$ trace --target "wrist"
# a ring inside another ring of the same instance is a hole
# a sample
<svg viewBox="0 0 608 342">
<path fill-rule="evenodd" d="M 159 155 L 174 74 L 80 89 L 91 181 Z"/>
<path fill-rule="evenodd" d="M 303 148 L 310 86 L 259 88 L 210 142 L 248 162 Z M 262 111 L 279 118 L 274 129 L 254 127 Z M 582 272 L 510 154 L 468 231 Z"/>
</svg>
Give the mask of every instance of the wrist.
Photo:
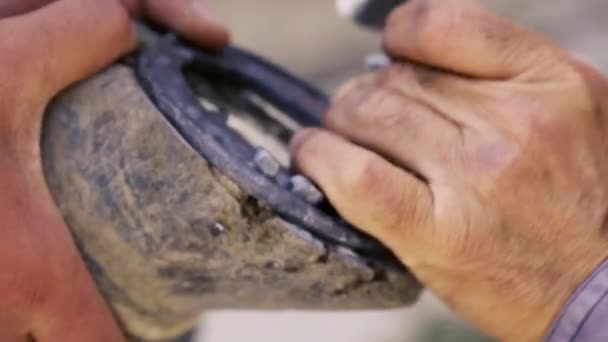
<svg viewBox="0 0 608 342">
<path fill-rule="evenodd" d="M 590 315 L 593 308 L 603 296 L 608 293 L 608 255 L 606 246 L 600 244 L 594 249 L 588 248 L 583 255 L 579 254 L 574 257 L 563 258 L 571 261 L 563 263 L 570 266 L 564 268 L 566 275 L 562 284 L 558 284 L 560 291 L 553 304 L 553 308 L 550 312 L 549 319 L 543 335 L 546 341 L 559 341 L 564 340 L 571 341 L 572 337 L 584 322 L 586 317 Z M 573 335 L 567 339 L 562 338 L 569 334 Z M 556 335 L 561 337 L 556 339 Z"/>
<path fill-rule="evenodd" d="M 593 246 L 578 246 L 567 251 L 553 252 L 548 255 L 529 255 L 523 264 L 514 264 L 505 257 L 491 269 L 485 267 L 479 268 L 473 266 L 465 267 L 463 262 L 457 271 L 453 266 L 449 269 L 416 265 L 413 269 L 419 279 L 455 310 L 487 334 L 503 341 L 523 342 L 532 341 L 542 341 L 554 324 L 570 299 L 575 292 L 605 259 L 608 249 L 595 242 Z"/>
<path fill-rule="evenodd" d="M 604 261 L 577 289 L 570 297 L 560 312 L 547 332 L 545 340 L 549 342 L 572 341 L 587 341 L 591 338 L 596 338 L 605 333 L 605 318 L 608 313 L 608 262 Z"/>
</svg>

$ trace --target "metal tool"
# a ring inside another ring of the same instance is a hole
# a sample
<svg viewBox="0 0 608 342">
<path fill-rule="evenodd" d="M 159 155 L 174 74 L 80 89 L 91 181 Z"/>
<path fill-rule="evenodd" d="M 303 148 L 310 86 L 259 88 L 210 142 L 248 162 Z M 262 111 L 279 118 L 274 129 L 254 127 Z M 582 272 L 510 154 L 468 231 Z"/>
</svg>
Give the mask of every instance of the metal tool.
<svg viewBox="0 0 608 342">
<path fill-rule="evenodd" d="M 339 14 L 354 21 L 363 26 L 373 30 L 382 30 L 391 11 L 397 7 L 405 3 L 408 0 L 337 0 L 336 3 Z"/>
</svg>

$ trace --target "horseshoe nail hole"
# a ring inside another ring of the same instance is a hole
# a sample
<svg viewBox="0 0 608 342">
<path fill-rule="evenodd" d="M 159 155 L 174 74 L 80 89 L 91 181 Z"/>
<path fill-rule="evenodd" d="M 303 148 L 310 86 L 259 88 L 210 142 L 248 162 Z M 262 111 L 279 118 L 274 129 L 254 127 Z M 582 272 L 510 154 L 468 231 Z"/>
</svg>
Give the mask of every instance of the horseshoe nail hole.
<svg viewBox="0 0 608 342">
<path fill-rule="evenodd" d="M 372 282 L 384 282 L 388 280 L 387 274 L 386 271 L 382 270 L 376 270 L 372 279 Z"/>
<path fill-rule="evenodd" d="M 346 290 L 344 289 L 337 289 L 333 291 L 333 295 L 338 296 L 344 295 L 346 292 Z"/>
<path fill-rule="evenodd" d="M 274 261 L 269 261 L 263 266 L 267 269 L 276 269 L 280 268 L 280 266 L 278 262 Z"/>
<path fill-rule="evenodd" d="M 329 257 L 328 253 L 323 253 L 325 254 L 319 255 L 320 256 L 316 259 L 316 263 L 323 264 L 327 263 L 329 258 Z"/>
<path fill-rule="evenodd" d="M 289 273 L 295 273 L 299 272 L 302 268 L 301 266 L 295 265 L 286 265 L 283 269 L 284 272 Z"/>
<path fill-rule="evenodd" d="M 211 233 L 213 237 L 217 237 L 221 235 L 225 232 L 226 228 L 224 225 L 218 222 L 216 222 L 211 228 Z"/>
</svg>

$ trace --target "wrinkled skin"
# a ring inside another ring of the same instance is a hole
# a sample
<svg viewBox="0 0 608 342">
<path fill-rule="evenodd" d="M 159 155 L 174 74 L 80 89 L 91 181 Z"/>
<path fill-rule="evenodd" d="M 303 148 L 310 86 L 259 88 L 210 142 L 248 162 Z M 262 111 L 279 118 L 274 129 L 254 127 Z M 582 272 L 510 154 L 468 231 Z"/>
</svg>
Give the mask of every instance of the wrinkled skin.
<svg viewBox="0 0 608 342">
<path fill-rule="evenodd" d="M 607 218 L 608 210 L 608 80 L 551 42 L 511 24 L 479 7 L 473 0 L 413 0 L 391 14 L 384 37 L 386 50 L 397 63 L 380 71 L 355 78 L 342 88 L 324 119 L 325 129 L 308 129 L 299 133 L 291 143 L 297 166 L 321 186 L 342 215 L 352 223 L 383 241 L 413 270 L 417 277 L 449 305 L 490 335 L 506 341 L 540 341 L 569 296 L 608 254 Z"/>
<path fill-rule="evenodd" d="M 203 8 L 188 0 L 147 0 L 121 2 L 117 0 L 2 0 L 0 4 L 0 144 L 0 229 L 0 341 L 14 342 L 31 341 L 99 342 L 122 341 L 122 336 L 108 309 L 98 294 L 80 258 L 69 233 L 47 190 L 40 163 L 39 137 L 44 107 L 57 92 L 69 85 L 88 76 L 134 48 L 136 39 L 129 20 L 129 15 L 144 15 L 161 24 L 167 25 L 181 32 L 194 41 L 212 48 L 224 45 L 228 39 L 228 34 Z"/>
</svg>

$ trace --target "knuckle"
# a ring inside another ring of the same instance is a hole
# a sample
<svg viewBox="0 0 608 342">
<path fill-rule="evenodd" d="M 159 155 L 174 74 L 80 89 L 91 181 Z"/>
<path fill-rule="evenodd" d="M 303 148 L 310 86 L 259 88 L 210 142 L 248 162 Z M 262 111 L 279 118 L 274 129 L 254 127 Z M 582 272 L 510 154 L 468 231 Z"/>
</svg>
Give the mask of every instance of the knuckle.
<svg viewBox="0 0 608 342">
<path fill-rule="evenodd" d="M 522 134 L 528 141 L 551 142 L 563 141 L 569 137 L 580 133 L 583 128 L 591 122 L 596 122 L 599 109 L 588 79 L 572 65 L 562 65 L 556 74 L 560 75 L 560 80 L 550 81 L 556 89 L 554 92 L 548 92 L 540 98 L 531 98 L 527 100 L 528 107 L 526 111 L 525 122 Z M 561 94 L 569 94 L 562 97 Z"/>
<path fill-rule="evenodd" d="M 486 141 L 472 148 L 472 158 L 470 159 L 468 154 L 460 161 L 462 165 L 467 165 L 470 160 L 474 161 L 478 174 L 483 175 L 478 180 L 480 184 L 482 180 L 491 180 L 501 174 L 502 171 L 506 170 L 512 166 L 518 158 L 523 153 L 521 145 L 500 137 L 492 141 Z"/>
<path fill-rule="evenodd" d="M 360 85 L 360 80 L 354 79 L 342 85 L 335 94 L 332 107 L 324 113 L 322 119 L 324 124 L 329 127 L 337 128 L 342 126 L 348 121 L 345 117 L 352 107 L 357 107 L 352 101 L 359 101 L 354 94 Z"/>
<path fill-rule="evenodd" d="M 380 72 L 379 77 L 379 81 L 378 83 L 389 89 L 401 89 L 404 85 L 409 83 L 416 82 L 416 78 L 415 76 L 417 68 L 412 63 L 406 62 L 400 62 L 400 63 L 391 65 L 390 67 L 386 68 Z"/>
<path fill-rule="evenodd" d="M 397 231 L 417 225 L 421 223 L 419 205 L 416 204 L 416 199 L 412 198 L 407 201 L 402 188 L 394 186 L 384 191 L 377 191 L 372 199 L 375 201 L 377 210 L 373 219 L 381 224 L 385 230 L 392 230 Z"/>
<path fill-rule="evenodd" d="M 443 82 L 440 80 L 448 80 L 446 73 L 438 70 L 431 67 L 409 63 L 398 63 L 385 70 L 384 84 L 391 89 L 399 90 L 404 93 L 407 88 L 411 92 L 423 91 L 428 88 L 437 88 L 436 86 Z"/>
<path fill-rule="evenodd" d="M 294 158 L 297 164 L 301 165 L 305 165 L 311 160 L 315 160 L 319 156 L 322 151 L 323 140 L 324 140 L 322 132 L 316 129 L 307 129 L 303 137 L 297 144 L 294 151 Z"/>
<path fill-rule="evenodd" d="M 374 90 L 367 95 L 361 105 L 356 108 L 353 114 L 353 122 L 357 125 L 373 126 L 381 128 L 391 129 L 401 125 L 403 118 L 402 112 L 404 107 L 404 101 L 402 95 L 395 90 L 385 87 L 381 87 Z"/>
<path fill-rule="evenodd" d="M 361 76 L 350 80 L 346 82 L 339 87 L 335 93 L 333 101 L 334 103 L 338 103 L 349 96 L 359 87 L 362 82 Z"/>
<path fill-rule="evenodd" d="M 406 107 L 408 100 L 401 88 L 403 84 L 413 81 L 411 67 L 407 65 L 399 65 L 367 77 L 354 80 L 342 86 L 338 93 L 337 100 L 331 110 L 325 113 L 324 122 L 327 126 L 342 132 L 350 132 L 354 129 L 362 127 L 394 128 L 394 125 L 401 123 L 403 111 Z"/>
<path fill-rule="evenodd" d="M 344 178 L 345 183 L 340 187 L 347 190 L 349 196 L 367 204 L 365 210 L 367 215 L 366 224 L 379 226 L 384 229 L 400 229 L 406 226 L 418 224 L 423 221 L 421 215 L 427 208 L 428 203 L 418 194 L 404 186 L 404 182 L 390 168 L 390 164 L 378 157 L 371 157 L 360 163 L 358 169 L 352 169 Z"/>
<path fill-rule="evenodd" d="M 405 50 L 423 55 L 428 51 L 441 47 L 451 29 L 454 19 L 450 16 L 445 4 L 438 6 L 436 0 L 413 0 L 392 12 L 387 19 L 387 28 L 384 36 L 385 44 L 389 51 L 401 51 Z"/>
<path fill-rule="evenodd" d="M 519 123 L 513 126 L 516 134 L 516 139 L 523 148 L 539 144 L 543 145 L 554 144 L 558 146 L 560 141 L 566 140 L 571 137 L 580 126 L 579 121 L 584 120 L 581 111 L 575 109 L 578 105 L 572 108 L 571 104 L 562 105 L 552 100 L 535 103 L 529 102 L 529 106 L 523 112 L 521 118 L 517 119 Z"/>
<path fill-rule="evenodd" d="M 526 127 L 523 132 L 523 141 L 526 142 L 532 143 L 538 140 L 554 141 L 557 139 L 567 138 L 563 135 L 568 130 L 569 122 L 568 124 L 569 119 L 557 112 L 547 113 L 549 112 L 538 112 L 533 115 L 529 115 Z"/>
<path fill-rule="evenodd" d="M 357 165 L 353 165 L 348 170 L 343 180 L 344 184 L 343 189 L 350 189 L 353 196 L 370 196 L 379 190 L 379 189 L 386 188 L 386 168 L 383 162 L 380 158 L 370 156 L 365 159 L 360 161 Z"/>
<path fill-rule="evenodd" d="M 593 114 L 597 114 L 597 99 L 594 94 L 608 90 L 608 85 L 604 77 L 591 67 L 574 65 L 568 65 L 567 72 L 562 72 L 562 75 L 567 75 L 568 85 L 564 93 L 569 93 L 570 95 L 567 100 L 569 105 L 576 104 L 583 111 L 588 111 Z"/>
<path fill-rule="evenodd" d="M 359 94 L 363 91 L 369 88 L 374 86 L 378 81 L 378 77 L 376 73 L 372 73 L 370 72 L 357 77 L 353 78 L 345 83 L 339 87 L 334 96 L 333 101 L 336 105 L 345 102 L 352 102 L 353 98 L 359 98 Z"/>
</svg>

